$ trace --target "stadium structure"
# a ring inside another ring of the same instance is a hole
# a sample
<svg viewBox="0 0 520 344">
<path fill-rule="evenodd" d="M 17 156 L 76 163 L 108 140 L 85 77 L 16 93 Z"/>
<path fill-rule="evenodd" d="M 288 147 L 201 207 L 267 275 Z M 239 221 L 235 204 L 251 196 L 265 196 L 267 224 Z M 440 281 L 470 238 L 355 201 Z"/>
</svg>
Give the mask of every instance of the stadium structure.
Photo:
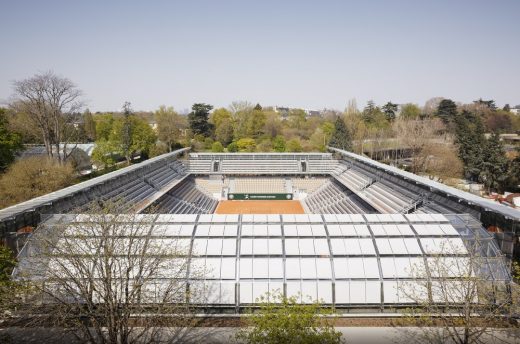
<svg viewBox="0 0 520 344">
<path fill-rule="evenodd" d="M 91 203 L 118 200 L 119 212 L 149 218 L 160 229 L 154 234 L 157 238 L 181 240 L 189 247 L 189 264 L 203 265 L 211 272 L 202 277 L 190 276 L 189 267 L 186 276 L 187 285 L 201 283 L 211 286 L 212 294 L 208 302 L 214 311 L 241 312 L 267 291 L 278 289 L 286 295 L 308 295 L 345 312 L 389 312 L 399 307 L 409 307 L 412 301 L 399 293 L 397 286 L 401 283 L 414 281 L 410 271 L 419 264 L 425 266 L 435 257 L 463 262 L 471 252 L 469 248 L 478 240 L 482 258 L 478 273 L 488 280 L 504 283 L 511 281 L 508 260 L 519 255 L 520 212 L 476 196 L 346 151 L 330 148 L 328 153 L 189 153 L 189 149 L 181 149 L 17 205 L 0 210 L 2 239 L 19 251 L 20 269 L 24 266 L 23 261 L 39 253 L 31 247 L 31 230 L 38 225 L 51 229 L 81 227 L 81 216 L 74 216 Z M 458 272 L 452 272 L 449 277 L 456 279 Z"/>
</svg>

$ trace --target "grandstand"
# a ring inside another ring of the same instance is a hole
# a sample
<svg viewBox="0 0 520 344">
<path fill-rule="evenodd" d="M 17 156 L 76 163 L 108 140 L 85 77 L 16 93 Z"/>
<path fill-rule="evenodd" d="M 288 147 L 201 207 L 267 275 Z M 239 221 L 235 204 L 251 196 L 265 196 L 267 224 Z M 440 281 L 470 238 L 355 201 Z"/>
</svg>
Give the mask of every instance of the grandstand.
<svg viewBox="0 0 520 344">
<path fill-rule="evenodd" d="M 14 248 L 24 247 L 25 239 L 31 236 L 26 229 L 42 222 L 52 227 L 55 222 L 75 220 L 61 214 L 81 212 L 89 203 L 117 200 L 121 213 L 136 214 L 146 213 L 154 222 L 172 229 L 182 226 L 191 230 L 171 236 L 190 243 L 190 260 L 208 265 L 219 271 L 202 281 L 194 281 L 187 276 L 188 283 L 206 283 L 219 290 L 217 299 L 212 303 L 215 309 L 223 309 L 227 312 L 240 312 L 262 293 L 277 286 L 288 296 L 300 292 L 316 297 L 347 312 L 359 309 L 380 312 L 410 304 L 395 292 L 396 284 L 411 277 L 405 271 L 413 262 L 424 261 L 437 254 L 433 247 L 443 241 L 454 243 L 460 248 L 477 237 L 486 240 L 486 257 L 496 259 L 481 270 L 491 272 L 494 279 L 506 282 L 509 278 L 503 257 L 519 256 L 520 212 L 355 154 L 331 148 L 332 153 L 188 153 L 188 149 L 175 151 L 0 211 L 0 226 L 2 238 Z M 468 252 L 463 250 L 447 254 L 458 259 Z M 284 203 L 293 210 L 293 214 L 285 212 Z M 33 251 L 23 248 L 22 255 Z M 199 250 L 197 242 L 207 248 Z"/>
</svg>

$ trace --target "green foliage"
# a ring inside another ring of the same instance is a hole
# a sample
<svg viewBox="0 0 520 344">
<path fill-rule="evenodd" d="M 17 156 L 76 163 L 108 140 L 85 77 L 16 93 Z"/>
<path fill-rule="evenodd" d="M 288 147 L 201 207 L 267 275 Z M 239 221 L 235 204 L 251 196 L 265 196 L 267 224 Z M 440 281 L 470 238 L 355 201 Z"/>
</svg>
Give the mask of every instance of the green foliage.
<svg viewBox="0 0 520 344">
<path fill-rule="evenodd" d="M 223 152 L 224 150 L 223 144 L 218 141 L 216 141 L 212 144 L 211 149 L 211 151 L 217 153 Z"/>
<path fill-rule="evenodd" d="M 213 108 L 211 105 L 202 103 L 197 103 L 192 106 L 192 112 L 189 113 L 188 117 L 190 128 L 193 134 L 198 134 L 206 136 L 210 135 L 212 127 L 208 121 L 209 113 Z"/>
<path fill-rule="evenodd" d="M 298 299 L 294 297 L 285 298 L 281 293 L 268 293 L 261 297 L 257 301 L 260 307 L 258 312 L 253 312 L 247 319 L 248 327 L 242 328 L 237 332 L 235 337 L 237 341 L 252 344 L 311 344 L 318 343 L 325 344 L 342 342 L 341 336 L 341 332 L 335 330 L 332 324 L 324 318 L 320 319 L 321 315 L 330 315 L 331 311 L 322 307 L 318 302 L 310 304 L 300 304 Z"/>
<path fill-rule="evenodd" d="M 242 138 L 236 142 L 237 147 L 240 152 L 254 152 L 256 147 L 256 142 L 254 139 L 250 138 Z M 228 148 L 229 150 L 229 145 Z"/>
<path fill-rule="evenodd" d="M 116 160 L 116 156 L 118 155 L 118 150 L 116 146 L 113 141 L 107 140 L 103 138 L 97 141 L 94 149 L 92 153 L 92 160 L 98 164 L 104 165 L 105 167 L 109 167 L 115 164 Z"/>
<path fill-rule="evenodd" d="M 173 107 L 167 107 L 163 105 L 158 108 L 153 115 L 157 125 L 157 136 L 158 140 L 164 143 L 167 147 L 168 151 L 172 151 L 174 144 L 178 141 L 180 137 L 181 123 L 181 119 L 179 115 L 175 111 Z"/>
<path fill-rule="evenodd" d="M 464 173 L 466 178 L 476 182 L 478 181 L 482 170 L 485 157 L 485 153 L 484 150 L 486 142 L 484 135 L 484 129 L 480 117 L 473 113 L 465 110 L 463 111 L 455 117 L 455 128 L 456 140 L 459 150 L 459 156 L 464 165 Z"/>
<path fill-rule="evenodd" d="M 421 110 L 418 105 L 411 103 L 406 104 L 402 105 L 400 115 L 401 118 L 414 120 L 419 118 L 421 115 Z"/>
<path fill-rule="evenodd" d="M 232 153 L 233 152 L 238 152 L 238 147 L 236 142 L 234 142 L 230 143 L 227 147 L 227 151 Z"/>
<path fill-rule="evenodd" d="M 275 137 L 275 138 L 273 141 L 273 148 L 275 152 L 285 152 L 286 150 L 286 144 L 285 139 L 283 136 L 279 135 Z"/>
<path fill-rule="evenodd" d="M 375 105 L 374 101 L 370 100 L 367 104 L 362 113 L 363 121 L 369 126 L 375 128 L 383 128 L 388 126 L 387 115 L 381 111 L 381 109 Z"/>
<path fill-rule="evenodd" d="M 303 150 L 300 140 L 297 138 L 293 138 L 287 142 L 286 151 L 291 152 L 302 152 Z"/>
<path fill-rule="evenodd" d="M 94 120 L 96 124 L 96 139 L 99 140 L 101 139 L 108 140 L 112 131 L 112 130 L 114 119 L 113 115 L 109 113 L 105 114 L 101 114 L 95 116 Z"/>
<path fill-rule="evenodd" d="M 7 127 L 8 123 L 5 114 L 5 110 L 0 109 L 0 171 L 4 171 L 7 167 L 10 164 L 14 161 L 16 152 L 22 149 L 21 138 L 19 134 L 11 132 Z"/>
<path fill-rule="evenodd" d="M 395 114 L 398 109 L 398 105 L 391 102 L 387 102 L 382 108 L 382 109 L 385 114 L 388 121 L 392 121 L 394 120 L 396 116 Z"/>
<path fill-rule="evenodd" d="M 0 287 L 4 286 L 9 283 L 11 279 L 10 280 L 11 273 L 16 264 L 16 262 L 14 258 L 11 250 L 7 247 L 1 244 L 0 245 Z"/>
<path fill-rule="evenodd" d="M 224 119 L 220 120 L 218 125 L 216 125 L 215 130 L 215 139 L 227 145 L 228 144 L 233 140 L 234 132 L 233 126 L 231 118 L 222 118 Z"/>
<path fill-rule="evenodd" d="M 444 124 L 448 124 L 453 122 L 457 113 L 457 105 L 450 99 L 444 99 L 439 103 L 436 114 L 442 120 Z"/>
<path fill-rule="evenodd" d="M 83 130 L 88 141 L 89 142 L 94 142 L 96 139 L 96 123 L 89 109 L 86 109 L 84 113 L 83 114 Z"/>
<path fill-rule="evenodd" d="M 508 162 L 502 143 L 501 143 L 499 135 L 495 133 L 486 141 L 482 166 L 479 178 L 489 190 L 495 190 L 502 191 L 507 180 Z"/>
<path fill-rule="evenodd" d="M 344 120 L 340 117 L 338 117 L 334 125 L 335 129 L 331 137 L 329 142 L 329 146 L 344 150 L 352 150 L 352 142 L 351 135 L 349 130 L 345 124 Z"/>
</svg>

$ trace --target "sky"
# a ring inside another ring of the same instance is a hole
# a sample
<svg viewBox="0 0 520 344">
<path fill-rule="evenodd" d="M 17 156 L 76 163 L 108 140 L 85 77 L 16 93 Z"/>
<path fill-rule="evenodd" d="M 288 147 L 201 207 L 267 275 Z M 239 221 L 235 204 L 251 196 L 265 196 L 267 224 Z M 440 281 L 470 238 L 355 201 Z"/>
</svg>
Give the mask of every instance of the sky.
<svg viewBox="0 0 520 344">
<path fill-rule="evenodd" d="M 37 73 L 50 70 L 73 81 L 84 93 L 84 100 L 91 111 L 118 111 L 125 101 L 130 101 L 134 110 L 153 110 L 164 104 L 183 112 L 197 102 L 205 102 L 220 108 L 240 99 L 266 106 L 284 106 L 314 109 L 332 108 L 342 110 L 350 99 L 355 98 L 361 109 L 370 98 L 378 104 L 412 102 L 421 105 L 428 99 L 440 96 L 467 103 L 479 98 L 495 100 L 499 106 L 520 104 L 520 0 L 443 0 L 289 1 L 228 1 L 224 0 L 142 1 L 53 1 L 0 0 L 0 103 L 5 105 L 11 98 L 13 81 L 27 78 Z"/>
</svg>

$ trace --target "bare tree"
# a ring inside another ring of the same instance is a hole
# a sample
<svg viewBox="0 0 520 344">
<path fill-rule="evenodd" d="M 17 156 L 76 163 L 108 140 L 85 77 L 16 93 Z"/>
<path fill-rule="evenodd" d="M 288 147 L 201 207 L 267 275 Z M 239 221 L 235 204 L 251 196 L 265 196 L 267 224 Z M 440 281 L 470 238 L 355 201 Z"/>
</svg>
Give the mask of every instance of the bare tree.
<svg viewBox="0 0 520 344">
<path fill-rule="evenodd" d="M 117 343 L 184 342 L 201 340 L 200 336 L 205 335 L 204 331 L 192 332 L 192 328 L 200 321 L 195 317 L 189 300 L 202 297 L 196 288 L 189 289 L 187 282 L 189 239 L 179 239 L 167 225 L 155 224 L 156 215 L 125 214 L 113 215 L 114 206 L 96 206 L 91 207 L 81 215 L 70 215 L 56 216 L 36 231 L 32 241 L 31 252 L 37 253 L 23 260 L 17 276 L 32 282 L 41 304 L 40 312 L 47 315 L 38 317 L 55 327 L 68 329 L 81 341 L 92 343 Z M 195 278 L 202 273 L 197 266 L 190 266 L 190 278 Z"/>
<path fill-rule="evenodd" d="M 503 340 L 515 335 L 515 327 L 511 326 L 508 321 L 518 305 L 518 291 L 511 290 L 518 287 L 511 282 L 503 256 L 485 257 L 492 250 L 487 246 L 490 236 L 483 239 L 478 234 L 474 239 L 466 242 L 466 248 L 444 239 L 435 254 L 427 258 L 427 264 L 415 265 L 410 274 L 413 280 L 398 282 L 397 291 L 400 299 L 418 305 L 408 311 L 404 323 L 409 326 L 413 324 L 419 327 L 404 334 L 409 338 L 404 342 L 431 343 L 454 343 L 459 344 L 488 343 L 492 340 L 499 342 L 508 342 Z"/>
<path fill-rule="evenodd" d="M 419 172 L 422 168 L 425 162 L 425 156 L 420 153 L 429 145 L 434 144 L 434 140 L 439 137 L 439 132 L 442 128 L 442 124 L 440 120 L 436 119 L 428 120 L 402 119 L 400 118 L 394 122 L 393 128 L 402 147 L 410 150 L 412 162 L 412 172 L 415 173 Z"/>
<path fill-rule="evenodd" d="M 65 161 L 68 155 L 67 150 L 67 144 L 73 134 L 75 136 L 75 130 L 71 130 L 74 119 L 74 113 L 79 112 L 83 104 L 80 98 L 82 93 L 73 82 L 66 78 L 62 78 L 51 71 L 37 74 L 30 78 L 14 82 L 14 99 L 11 106 L 17 111 L 25 113 L 31 125 L 38 129 L 42 140 L 46 148 L 48 156 L 53 158 L 55 154 L 60 163 Z M 60 142 L 63 146 L 60 153 Z"/>
</svg>

